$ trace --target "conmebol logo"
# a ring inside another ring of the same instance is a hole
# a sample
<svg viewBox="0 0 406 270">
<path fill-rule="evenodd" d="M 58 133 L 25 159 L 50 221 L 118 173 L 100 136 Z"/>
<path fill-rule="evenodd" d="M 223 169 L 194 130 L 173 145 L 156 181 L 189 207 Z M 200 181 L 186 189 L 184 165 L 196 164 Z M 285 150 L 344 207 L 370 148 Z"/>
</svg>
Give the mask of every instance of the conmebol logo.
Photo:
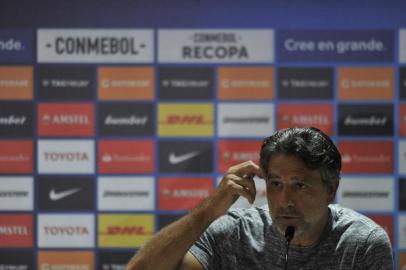
<svg viewBox="0 0 406 270">
<path fill-rule="evenodd" d="M 68 62 L 72 63 L 77 62 L 124 62 L 128 63 L 135 62 L 150 62 L 152 59 L 153 36 L 151 30 L 101 29 L 72 30 L 70 29 L 39 29 L 37 36 L 38 62 Z"/>
</svg>

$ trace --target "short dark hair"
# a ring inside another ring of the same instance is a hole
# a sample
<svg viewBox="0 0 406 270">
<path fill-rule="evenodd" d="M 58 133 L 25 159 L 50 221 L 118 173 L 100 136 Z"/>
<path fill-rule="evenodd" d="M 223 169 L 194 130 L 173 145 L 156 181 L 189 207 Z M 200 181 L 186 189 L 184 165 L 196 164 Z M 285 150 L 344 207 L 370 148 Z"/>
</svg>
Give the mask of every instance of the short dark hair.
<svg viewBox="0 0 406 270">
<path fill-rule="evenodd" d="M 289 128 L 283 129 L 264 139 L 260 153 L 260 166 L 267 176 L 268 174 L 268 168 L 271 157 L 276 154 L 282 154 L 293 155 L 303 160 L 307 167 L 312 170 L 317 169 L 320 171 L 321 178 L 324 184 L 330 185 L 334 183 L 339 184 L 341 165 L 341 155 L 331 139 L 319 129 L 312 127 L 307 128 Z"/>
</svg>

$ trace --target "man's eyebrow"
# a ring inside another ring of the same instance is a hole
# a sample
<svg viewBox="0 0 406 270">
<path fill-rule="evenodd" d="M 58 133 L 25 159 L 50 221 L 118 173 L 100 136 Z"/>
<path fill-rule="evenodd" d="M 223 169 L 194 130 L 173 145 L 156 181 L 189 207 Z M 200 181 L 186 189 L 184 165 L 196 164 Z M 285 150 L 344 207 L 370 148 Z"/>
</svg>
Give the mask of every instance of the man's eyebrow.
<svg viewBox="0 0 406 270">
<path fill-rule="evenodd" d="M 269 173 L 267 176 L 268 180 L 270 178 L 281 178 L 277 175 L 272 173 Z"/>
</svg>

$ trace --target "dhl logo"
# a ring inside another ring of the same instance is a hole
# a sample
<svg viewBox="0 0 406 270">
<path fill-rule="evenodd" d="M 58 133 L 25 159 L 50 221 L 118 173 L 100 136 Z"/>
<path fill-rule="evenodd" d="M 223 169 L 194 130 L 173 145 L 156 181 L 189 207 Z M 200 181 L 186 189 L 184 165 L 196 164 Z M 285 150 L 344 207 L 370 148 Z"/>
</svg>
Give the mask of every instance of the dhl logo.
<svg viewBox="0 0 406 270">
<path fill-rule="evenodd" d="M 185 104 L 172 103 L 168 104 L 158 104 L 158 120 L 159 118 L 158 133 L 161 136 L 213 136 L 214 130 L 213 122 L 214 116 L 214 109 L 213 104 L 191 103 Z"/>
<path fill-rule="evenodd" d="M 187 115 L 183 116 L 179 115 L 168 115 L 167 118 L 166 124 L 206 124 L 206 121 L 205 121 L 203 116 L 201 115 Z"/>
<path fill-rule="evenodd" d="M 139 226 L 108 226 L 106 232 L 100 232 L 100 235 L 150 235 L 153 233 L 145 231 L 145 227 Z"/>
<path fill-rule="evenodd" d="M 154 216 L 146 214 L 134 214 L 130 215 L 122 214 L 100 214 L 98 225 L 99 245 L 101 247 L 139 247 L 141 246 L 152 237 L 154 230 Z"/>
</svg>

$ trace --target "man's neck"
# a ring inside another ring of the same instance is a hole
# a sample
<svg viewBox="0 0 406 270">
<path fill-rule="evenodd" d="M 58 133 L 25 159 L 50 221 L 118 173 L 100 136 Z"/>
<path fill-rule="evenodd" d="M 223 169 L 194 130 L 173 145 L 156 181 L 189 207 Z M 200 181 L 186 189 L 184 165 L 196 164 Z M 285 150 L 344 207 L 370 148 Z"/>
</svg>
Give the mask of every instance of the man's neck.
<svg viewBox="0 0 406 270">
<path fill-rule="evenodd" d="M 311 247 L 316 245 L 320 242 L 323 235 L 326 229 L 326 228 L 330 222 L 329 221 L 331 217 L 330 208 L 326 208 L 326 213 L 322 219 L 318 226 L 314 227 L 312 231 L 307 232 L 304 234 L 299 234 L 295 237 L 292 240 L 291 244 L 295 246 L 302 247 Z"/>
</svg>

